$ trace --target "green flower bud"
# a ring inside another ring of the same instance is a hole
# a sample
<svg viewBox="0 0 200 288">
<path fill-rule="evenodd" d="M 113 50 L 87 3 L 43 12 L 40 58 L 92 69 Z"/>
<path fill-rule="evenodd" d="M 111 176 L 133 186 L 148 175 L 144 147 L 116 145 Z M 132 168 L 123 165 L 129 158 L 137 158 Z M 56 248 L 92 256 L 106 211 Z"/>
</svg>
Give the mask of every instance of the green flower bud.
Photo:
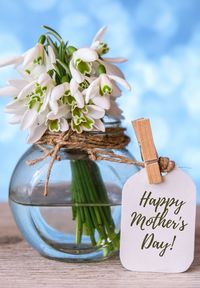
<svg viewBox="0 0 200 288">
<path fill-rule="evenodd" d="M 70 82 L 69 75 L 67 74 L 63 76 L 61 80 L 61 83 L 68 82 L 69 83 Z"/>
<path fill-rule="evenodd" d="M 77 48 L 73 46 L 68 46 L 66 49 L 69 55 L 72 55 L 76 50 L 77 52 Z"/>
<path fill-rule="evenodd" d="M 38 43 L 44 44 L 46 40 L 46 36 L 45 35 L 41 35 L 38 41 Z"/>
<path fill-rule="evenodd" d="M 104 65 L 100 64 L 98 67 L 98 73 L 101 74 L 105 74 L 106 73 L 106 69 Z"/>
</svg>

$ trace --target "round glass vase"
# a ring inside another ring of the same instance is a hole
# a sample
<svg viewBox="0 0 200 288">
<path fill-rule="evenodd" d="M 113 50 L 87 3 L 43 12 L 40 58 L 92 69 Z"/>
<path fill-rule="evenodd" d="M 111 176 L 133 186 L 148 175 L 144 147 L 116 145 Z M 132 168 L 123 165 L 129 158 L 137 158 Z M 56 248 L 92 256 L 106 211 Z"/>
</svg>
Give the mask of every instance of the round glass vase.
<svg viewBox="0 0 200 288">
<path fill-rule="evenodd" d="M 16 223 L 22 234 L 29 244 L 33 247 L 42 255 L 51 259 L 69 262 L 99 261 L 115 255 L 119 249 L 121 206 L 121 198 L 122 188 L 126 180 L 139 169 L 132 165 L 107 161 L 94 161 L 90 160 L 85 152 L 63 148 L 59 150 L 60 161 L 55 161 L 51 173 L 48 186 L 48 195 L 44 197 L 44 185 L 51 157 L 49 157 L 31 166 L 27 164 L 27 160 L 32 160 L 42 156 L 43 152 L 37 145 L 33 145 L 26 151 L 17 164 L 11 178 L 9 193 L 9 202 Z M 111 150 L 117 154 L 132 158 L 127 149 Z"/>
</svg>

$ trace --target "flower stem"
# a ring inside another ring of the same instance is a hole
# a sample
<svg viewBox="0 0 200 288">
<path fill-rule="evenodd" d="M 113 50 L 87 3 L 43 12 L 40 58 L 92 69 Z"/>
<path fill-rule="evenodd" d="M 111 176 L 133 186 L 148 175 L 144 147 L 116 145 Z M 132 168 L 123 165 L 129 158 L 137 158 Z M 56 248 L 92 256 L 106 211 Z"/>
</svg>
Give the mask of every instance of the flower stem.
<svg viewBox="0 0 200 288">
<path fill-rule="evenodd" d="M 107 256 L 112 250 L 118 249 L 119 245 L 119 233 L 115 232 L 115 226 L 114 222 L 112 218 L 111 209 L 109 205 L 109 201 L 106 188 L 102 179 L 99 168 L 95 162 L 88 159 L 88 160 L 71 160 L 72 180 L 71 189 L 73 205 L 72 210 L 73 220 L 77 221 L 76 222 L 76 244 L 81 244 L 82 238 L 83 233 L 89 236 L 93 246 L 99 245 L 104 247 L 104 255 Z"/>
</svg>

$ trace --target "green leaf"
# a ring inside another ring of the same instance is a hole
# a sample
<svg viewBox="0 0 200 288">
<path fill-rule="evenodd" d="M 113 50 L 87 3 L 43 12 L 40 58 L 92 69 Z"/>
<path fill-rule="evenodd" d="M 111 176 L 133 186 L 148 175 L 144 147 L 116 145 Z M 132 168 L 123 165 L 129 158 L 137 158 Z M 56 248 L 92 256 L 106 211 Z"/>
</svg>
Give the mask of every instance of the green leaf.
<svg viewBox="0 0 200 288">
<path fill-rule="evenodd" d="M 59 77 L 62 78 L 62 77 L 58 68 L 57 65 L 53 64 L 54 70 Z"/>
<path fill-rule="evenodd" d="M 60 59 L 62 61 L 64 61 L 65 57 L 65 45 L 63 41 L 62 41 L 58 49 L 59 60 Z"/>
<path fill-rule="evenodd" d="M 59 59 L 57 57 L 56 61 L 63 67 L 67 74 L 71 76 L 71 73 L 68 66 L 63 62 Z"/>
<path fill-rule="evenodd" d="M 58 56 L 58 48 L 55 43 L 54 43 L 50 37 L 51 36 L 46 35 L 47 42 L 49 46 L 51 46 L 54 52 L 56 57 Z"/>
<path fill-rule="evenodd" d="M 45 25 L 41 26 L 48 31 L 47 33 L 52 35 L 53 36 L 60 42 L 62 42 L 63 41 L 61 36 L 53 29 Z"/>
</svg>

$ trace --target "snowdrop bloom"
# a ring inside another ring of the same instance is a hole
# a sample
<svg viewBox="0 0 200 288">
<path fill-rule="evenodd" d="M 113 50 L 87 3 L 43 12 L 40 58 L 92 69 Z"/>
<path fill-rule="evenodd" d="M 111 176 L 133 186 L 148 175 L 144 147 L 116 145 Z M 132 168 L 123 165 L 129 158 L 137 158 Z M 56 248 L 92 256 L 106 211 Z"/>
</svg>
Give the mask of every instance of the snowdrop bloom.
<svg viewBox="0 0 200 288">
<path fill-rule="evenodd" d="M 88 103 L 92 99 L 93 103 L 105 109 L 110 109 L 110 95 L 112 95 L 113 90 L 114 92 L 113 96 L 118 96 L 121 92 L 118 87 L 117 88 L 116 82 L 120 84 L 130 91 L 130 86 L 127 81 L 120 77 L 115 75 L 110 75 L 105 73 L 101 73 L 99 77 L 92 82 L 88 88 L 86 94 L 86 103 Z"/>
<path fill-rule="evenodd" d="M 84 81 L 85 80 L 85 76 L 90 74 L 92 70 L 92 62 L 96 61 L 99 57 L 97 52 L 94 49 L 90 48 L 81 48 L 79 49 L 73 53 L 72 58 L 70 62 L 69 66 L 72 76 L 73 79 L 78 83 L 80 83 Z"/>
<path fill-rule="evenodd" d="M 107 28 L 108 27 L 104 26 L 97 32 L 93 39 L 92 43 L 90 47 L 96 51 L 101 57 L 98 60 L 98 62 L 104 66 L 108 74 L 113 75 L 115 75 L 119 77 L 124 78 L 124 75 L 120 69 L 115 65 L 112 64 L 115 63 L 122 63 L 127 61 L 127 59 L 123 57 L 113 57 L 115 58 L 107 57 L 102 57 L 103 54 L 107 53 L 109 49 L 108 48 L 106 43 L 102 42 L 102 39 L 104 35 L 107 30 Z"/>
<path fill-rule="evenodd" d="M 54 64 L 56 63 L 56 58 L 53 50 L 51 46 L 48 46 L 48 55 L 46 52 L 43 45 L 39 43 L 33 48 L 32 54 L 30 50 L 29 52 L 24 59 L 23 63 L 22 64 L 18 69 L 18 70 L 25 78 L 30 79 L 36 79 L 43 73 L 45 73 L 54 68 Z M 36 46 L 40 46 L 36 48 Z"/>
<path fill-rule="evenodd" d="M 38 141 L 43 135 L 47 130 L 48 129 L 47 118 L 48 109 L 43 112 L 38 114 L 37 118 L 37 122 L 36 120 L 29 128 L 28 131 L 28 135 L 27 142 L 30 144 L 32 144 Z"/>
<path fill-rule="evenodd" d="M 93 49 L 101 56 L 105 54 L 109 51 L 109 49 L 106 43 L 102 42 L 102 39 L 104 35 L 107 30 L 107 27 L 105 26 L 103 26 L 96 34 L 93 39 L 90 47 Z M 110 63 L 122 63 L 127 61 L 127 59 L 123 57 L 109 58 L 104 58 L 100 57 L 104 60 L 103 61 Z"/>
<path fill-rule="evenodd" d="M 84 106 L 84 99 L 83 95 L 80 90 L 81 87 L 80 87 L 79 83 L 75 82 L 77 81 L 72 78 L 70 82 L 70 88 L 71 96 L 72 94 L 75 99 L 77 103 L 77 105 L 79 108 L 83 108 Z"/>
<path fill-rule="evenodd" d="M 54 87 L 51 94 L 49 103 L 51 108 L 52 112 L 53 113 L 57 115 L 60 113 L 60 108 L 64 108 L 63 107 L 67 110 L 66 111 L 70 110 L 70 106 L 72 102 L 75 99 L 71 96 L 70 91 L 70 87 L 69 83 L 65 82 Z"/>
<path fill-rule="evenodd" d="M 0 89 L 0 96 L 9 96 L 16 97 L 21 91 L 25 86 L 29 84 L 28 80 L 24 79 L 11 79 L 13 80 L 8 80 L 8 86 L 1 88 Z"/>
<path fill-rule="evenodd" d="M 91 131 L 95 126 L 97 130 L 102 130 L 102 124 L 98 120 L 102 118 L 105 114 L 105 110 L 97 105 L 91 104 L 85 105 L 84 100 L 84 96 L 80 90 L 84 86 L 85 82 L 80 85 L 72 78 L 69 84 L 66 82 L 57 86 L 53 88 L 51 95 L 50 102 L 50 106 L 52 111 L 48 113 L 47 118 L 51 121 L 50 131 L 56 132 L 61 131 L 67 131 L 69 128 L 68 120 L 71 119 L 71 125 L 73 130 L 79 133 L 83 131 Z"/>
<path fill-rule="evenodd" d="M 37 79 L 39 75 L 48 71 L 53 68 L 53 64 L 55 64 L 56 60 L 54 52 L 51 46 L 48 46 L 48 56 L 45 50 L 43 45 L 41 43 L 37 43 L 34 47 L 30 49 L 20 56 L 16 57 L 13 57 L 9 59 L 4 61 L 0 61 L 0 67 L 3 67 L 9 65 L 15 65 L 15 67 L 18 67 L 18 71 L 25 77 L 32 80 Z"/>
<path fill-rule="evenodd" d="M 92 48 L 100 55 L 106 54 L 109 50 L 109 49 L 106 43 L 102 42 L 101 40 L 107 30 L 107 27 L 105 26 L 103 26 L 96 34 L 93 39 L 91 46 L 91 48 Z"/>
<path fill-rule="evenodd" d="M 75 98 L 71 96 L 69 83 L 66 82 L 61 84 L 54 87 L 52 91 L 49 103 L 51 110 L 48 114 L 47 116 L 48 122 L 47 120 L 48 126 L 50 131 L 55 132 L 61 131 L 63 132 L 68 130 L 69 128 L 68 119 L 72 118 L 71 117 L 71 110 L 70 105 L 71 105 L 75 102 Z"/>
<path fill-rule="evenodd" d="M 37 126 L 41 126 L 46 120 L 45 118 L 47 113 L 49 110 L 48 105 L 50 97 L 51 92 L 54 86 L 54 83 L 51 77 L 46 73 L 41 74 L 37 81 L 35 80 L 29 83 L 22 88 L 18 94 L 15 94 L 15 98 L 13 102 L 12 102 L 6 106 L 6 112 L 14 115 L 11 121 L 14 124 L 19 123 L 22 130 L 28 130 Z"/>
<path fill-rule="evenodd" d="M 105 128 L 101 120 L 104 116 L 106 111 L 102 108 L 96 105 L 92 104 L 85 105 L 84 108 L 78 108 L 76 104 L 75 104 L 72 109 L 72 115 L 71 126 L 72 130 L 78 132 L 76 133 L 80 133 L 83 131 L 90 131 L 94 129 L 95 128 L 96 130 L 105 131 Z"/>
<path fill-rule="evenodd" d="M 46 124 L 51 132 L 60 132 L 58 131 L 64 132 L 68 130 L 69 129 L 69 125 L 67 120 L 66 117 L 66 113 L 63 109 L 61 114 L 61 110 L 59 114 L 53 114 L 52 112 L 48 113 L 47 118 Z"/>
</svg>

